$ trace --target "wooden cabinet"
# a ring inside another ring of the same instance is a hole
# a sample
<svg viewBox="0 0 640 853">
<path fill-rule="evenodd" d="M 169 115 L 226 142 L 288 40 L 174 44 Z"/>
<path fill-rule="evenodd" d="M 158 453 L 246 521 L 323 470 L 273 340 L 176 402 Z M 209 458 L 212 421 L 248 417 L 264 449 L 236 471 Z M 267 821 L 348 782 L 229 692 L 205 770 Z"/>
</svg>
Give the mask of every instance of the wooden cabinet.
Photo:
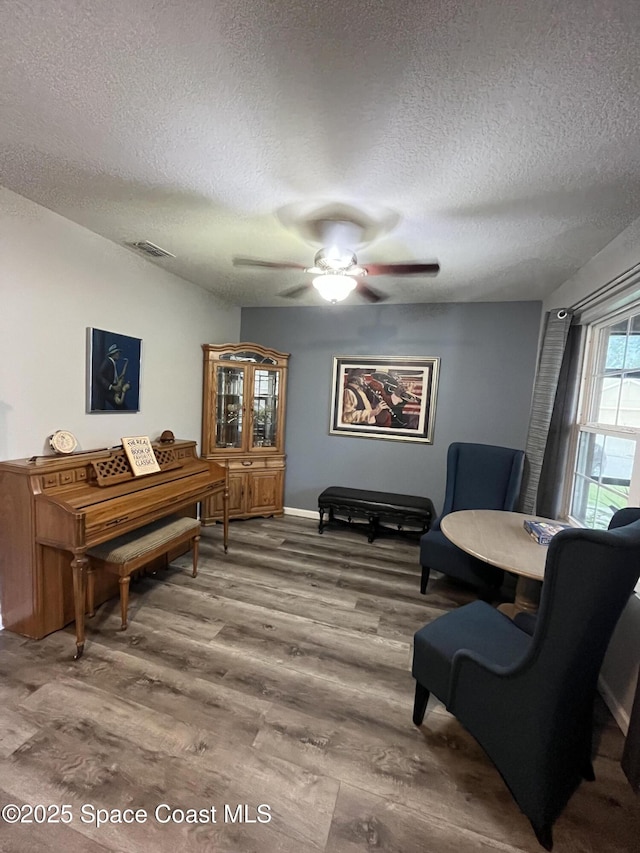
<svg viewBox="0 0 640 853">
<path fill-rule="evenodd" d="M 229 518 L 283 515 L 285 461 L 284 432 L 288 355 L 253 343 L 217 345 L 202 344 L 204 362 L 202 456 L 225 465 L 229 471 Z M 216 495 L 203 503 L 202 523 L 209 524 L 222 518 L 222 496 Z"/>
</svg>

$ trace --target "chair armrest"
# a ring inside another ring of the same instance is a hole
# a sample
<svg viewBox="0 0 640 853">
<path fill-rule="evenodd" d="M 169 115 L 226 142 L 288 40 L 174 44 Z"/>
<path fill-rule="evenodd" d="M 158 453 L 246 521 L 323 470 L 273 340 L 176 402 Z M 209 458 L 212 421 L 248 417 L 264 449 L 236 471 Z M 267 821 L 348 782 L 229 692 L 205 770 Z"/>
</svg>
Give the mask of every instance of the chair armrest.
<svg viewBox="0 0 640 853">
<path fill-rule="evenodd" d="M 459 650 L 453 657 L 446 708 L 457 716 L 460 710 L 460 704 L 484 704 L 484 699 L 489 696 L 498 696 L 500 692 L 497 688 L 498 683 L 513 671 L 513 667 L 498 665 L 479 654 L 469 650 Z"/>
</svg>

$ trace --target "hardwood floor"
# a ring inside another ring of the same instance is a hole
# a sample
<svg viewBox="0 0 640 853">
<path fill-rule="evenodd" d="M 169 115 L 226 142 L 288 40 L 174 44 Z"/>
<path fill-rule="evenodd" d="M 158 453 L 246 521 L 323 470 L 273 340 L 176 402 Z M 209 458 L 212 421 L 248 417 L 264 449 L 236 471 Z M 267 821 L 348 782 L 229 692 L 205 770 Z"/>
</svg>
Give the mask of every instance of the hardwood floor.
<svg viewBox="0 0 640 853">
<path fill-rule="evenodd" d="M 192 579 L 188 554 L 157 575 L 132 582 L 128 630 L 121 633 L 118 600 L 107 602 L 87 624 L 86 656 L 74 663 L 74 626 L 36 642 L 2 631 L 0 640 L 0 804 L 69 805 L 70 823 L 0 824 L 0 851 L 130 852 L 313 853 L 459 853 L 541 851 L 527 821 L 519 811 L 496 770 L 470 735 L 433 699 L 421 730 L 412 725 L 411 641 L 414 631 L 433 617 L 474 597 L 434 574 L 426 597 L 419 594 L 418 550 L 415 543 L 391 536 L 368 544 L 365 535 L 345 529 L 328 529 L 320 536 L 313 520 L 285 517 L 232 523 L 228 555 L 223 553 L 219 528 L 203 529 L 199 574 Z M 596 783 L 583 783 L 554 827 L 554 853 L 630 853 L 640 848 L 640 809 L 619 765 L 623 738 L 602 702 L 598 704 Z M 146 810 L 146 822 L 117 823 L 125 809 Z M 96 825 L 97 808 L 112 812 L 101 826 Z"/>
</svg>

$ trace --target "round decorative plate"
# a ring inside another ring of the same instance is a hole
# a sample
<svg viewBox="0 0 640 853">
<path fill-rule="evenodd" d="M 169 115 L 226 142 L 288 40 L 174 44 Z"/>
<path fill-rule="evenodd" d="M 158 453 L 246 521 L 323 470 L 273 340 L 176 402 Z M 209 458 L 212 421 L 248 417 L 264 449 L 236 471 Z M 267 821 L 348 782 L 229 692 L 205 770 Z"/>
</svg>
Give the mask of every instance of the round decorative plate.
<svg viewBox="0 0 640 853">
<path fill-rule="evenodd" d="M 57 430 L 51 437 L 49 441 L 51 447 L 56 453 L 67 454 L 72 453 L 76 448 L 78 444 L 77 440 L 71 432 L 64 430 Z"/>
</svg>

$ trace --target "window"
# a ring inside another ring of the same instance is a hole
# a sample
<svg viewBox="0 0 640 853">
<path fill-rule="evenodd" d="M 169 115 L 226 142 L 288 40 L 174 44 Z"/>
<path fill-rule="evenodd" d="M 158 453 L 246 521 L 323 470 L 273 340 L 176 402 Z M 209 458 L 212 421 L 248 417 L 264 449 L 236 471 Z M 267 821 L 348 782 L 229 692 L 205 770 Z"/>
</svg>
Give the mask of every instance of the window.
<svg viewBox="0 0 640 853">
<path fill-rule="evenodd" d="M 636 305 L 630 312 L 592 324 L 590 328 L 586 347 L 583 389 L 578 418 L 575 460 L 571 485 L 569 514 L 580 526 L 605 529 L 615 511 L 630 504 L 640 506 L 640 306 Z"/>
</svg>

